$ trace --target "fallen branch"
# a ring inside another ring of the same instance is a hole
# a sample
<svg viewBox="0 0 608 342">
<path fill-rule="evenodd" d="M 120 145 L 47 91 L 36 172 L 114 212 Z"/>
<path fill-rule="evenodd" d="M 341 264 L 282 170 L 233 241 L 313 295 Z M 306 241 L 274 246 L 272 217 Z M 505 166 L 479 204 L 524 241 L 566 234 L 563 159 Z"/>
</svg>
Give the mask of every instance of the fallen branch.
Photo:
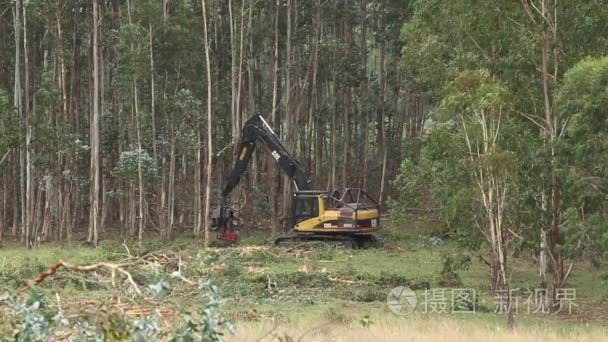
<svg viewBox="0 0 608 342">
<path fill-rule="evenodd" d="M 50 268 L 40 274 L 32 280 L 26 283 L 24 287 L 19 291 L 21 292 L 25 291 L 33 286 L 41 283 L 48 277 L 55 274 L 59 268 L 63 267 L 67 269 L 79 272 L 90 272 L 105 268 L 111 270 L 112 280 L 112 285 L 115 286 L 114 278 L 115 279 L 116 272 L 122 273 L 138 295 L 143 297 L 142 292 L 134 281 L 130 273 L 123 268 L 128 265 L 120 265 L 104 262 L 102 262 L 90 265 L 74 265 L 59 259 Z"/>
<path fill-rule="evenodd" d="M 328 279 L 333 282 L 337 282 L 351 284 L 367 284 L 369 283 L 364 281 L 346 280 L 348 279 L 333 278 L 329 276 L 328 275 Z"/>
<path fill-rule="evenodd" d="M 289 253 L 290 252 L 306 245 L 306 243 L 301 243 L 299 244 L 298 244 L 289 248 L 284 251 L 285 253 Z"/>
<path fill-rule="evenodd" d="M 172 275 L 172 276 L 177 278 L 188 284 L 193 286 L 196 285 L 193 281 L 190 280 L 183 276 L 181 271 L 181 267 L 183 263 L 181 257 L 182 256 L 177 255 L 178 259 L 178 263 L 177 265 L 178 269 L 176 274 L 175 271 Z"/>
</svg>

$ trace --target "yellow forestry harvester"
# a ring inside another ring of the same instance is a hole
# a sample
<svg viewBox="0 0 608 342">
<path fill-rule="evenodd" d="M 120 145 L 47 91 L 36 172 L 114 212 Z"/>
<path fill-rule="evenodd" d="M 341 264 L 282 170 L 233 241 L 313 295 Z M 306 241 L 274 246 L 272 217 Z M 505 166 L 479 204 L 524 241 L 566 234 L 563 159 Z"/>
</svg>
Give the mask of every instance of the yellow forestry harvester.
<svg viewBox="0 0 608 342">
<path fill-rule="evenodd" d="M 230 174 L 222 194 L 222 201 L 212 214 L 212 225 L 218 232 L 217 239 L 238 242 L 238 220 L 234 215 L 234 211 L 227 204 L 227 197 L 238 184 L 250 161 L 257 145 L 263 145 L 280 167 L 293 182 L 296 190 L 292 195 L 292 210 L 290 218 L 291 233 L 280 237 L 274 242 L 278 246 L 282 246 L 313 241 L 318 241 L 353 248 L 369 248 L 378 244 L 377 239 L 372 233 L 380 230 L 380 209 L 378 203 L 363 190 L 356 188 L 343 188 L 330 192 L 310 189 L 312 183 L 301 164 L 289 153 L 277 135 L 260 114 L 254 114 L 245 122 L 238 151 L 238 157 Z"/>
</svg>

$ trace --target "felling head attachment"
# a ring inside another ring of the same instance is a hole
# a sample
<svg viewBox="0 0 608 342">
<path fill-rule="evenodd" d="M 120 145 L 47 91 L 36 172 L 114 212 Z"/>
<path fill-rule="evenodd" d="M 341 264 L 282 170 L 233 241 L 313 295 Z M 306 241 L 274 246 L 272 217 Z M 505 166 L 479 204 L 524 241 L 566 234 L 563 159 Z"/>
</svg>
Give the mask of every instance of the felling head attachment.
<svg viewBox="0 0 608 342">
<path fill-rule="evenodd" d="M 212 210 L 211 217 L 211 226 L 214 231 L 217 231 L 216 239 L 233 242 L 237 242 L 239 238 L 238 230 L 237 230 L 240 225 L 240 221 L 236 215 L 236 210 L 228 205 L 224 204 L 216 207 Z"/>
</svg>

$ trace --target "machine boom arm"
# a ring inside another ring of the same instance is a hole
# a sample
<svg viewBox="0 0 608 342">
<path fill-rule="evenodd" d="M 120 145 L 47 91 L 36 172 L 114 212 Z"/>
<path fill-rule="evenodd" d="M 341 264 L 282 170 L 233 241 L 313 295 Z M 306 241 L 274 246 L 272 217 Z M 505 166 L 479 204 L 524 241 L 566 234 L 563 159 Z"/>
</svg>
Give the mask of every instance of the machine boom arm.
<svg viewBox="0 0 608 342">
<path fill-rule="evenodd" d="M 243 173 L 245 172 L 255 150 L 257 143 L 260 143 L 266 147 L 279 166 L 288 177 L 293 181 L 297 191 L 310 190 L 311 181 L 306 174 L 305 170 L 297 160 L 290 154 L 277 135 L 260 114 L 255 114 L 245 122 L 242 132 L 242 136 L 239 145 L 237 158 L 222 193 L 222 198 L 224 202 L 227 197 L 238 184 Z"/>
</svg>

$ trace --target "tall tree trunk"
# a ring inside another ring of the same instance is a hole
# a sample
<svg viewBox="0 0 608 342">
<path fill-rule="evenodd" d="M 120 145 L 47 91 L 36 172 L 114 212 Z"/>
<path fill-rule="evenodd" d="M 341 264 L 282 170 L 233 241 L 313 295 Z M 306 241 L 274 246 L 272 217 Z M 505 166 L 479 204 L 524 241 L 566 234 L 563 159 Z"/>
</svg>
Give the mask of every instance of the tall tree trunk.
<svg viewBox="0 0 608 342">
<path fill-rule="evenodd" d="M 2 183 L 2 197 L 0 200 L 0 247 L 2 247 L 4 233 L 6 225 L 7 200 L 8 187 L 7 184 L 8 182 L 6 178 L 0 180 Z"/>
<path fill-rule="evenodd" d="M 99 196 L 100 176 L 99 157 L 100 131 L 99 126 L 100 122 L 99 103 L 99 54 L 98 49 L 99 39 L 98 35 L 99 33 L 99 5 L 98 0 L 94 0 L 93 5 L 93 112 L 90 125 L 90 143 L 91 149 L 90 172 L 90 179 L 91 183 L 90 190 L 90 210 L 89 233 L 88 242 L 96 247 L 98 243 L 99 205 Z"/>
<path fill-rule="evenodd" d="M 378 149 L 382 156 L 380 188 L 379 200 L 379 204 L 383 204 L 384 188 L 386 170 L 387 152 L 385 127 L 386 113 L 385 97 L 387 84 L 386 85 L 385 69 L 384 62 L 385 64 L 384 45 L 381 45 L 378 52 L 379 56 L 379 81 L 380 87 L 379 110 L 380 117 L 378 121 Z"/>
<path fill-rule="evenodd" d="M 170 0 L 163 0 L 163 21 L 165 24 L 168 18 L 169 10 L 169 4 Z"/>
<path fill-rule="evenodd" d="M 40 240 L 42 242 L 46 242 L 50 238 L 52 226 L 51 217 L 51 203 L 55 203 L 54 196 L 54 190 L 53 177 L 49 174 L 46 178 L 45 176 L 46 188 L 44 206 L 42 226 Z M 57 210 L 52 210 L 55 212 Z"/>
<path fill-rule="evenodd" d="M 273 60 L 274 64 L 273 71 L 273 85 L 272 104 L 271 121 L 275 128 L 277 128 L 280 132 L 280 124 L 279 117 L 277 113 L 278 108 L 279 67 L 279 25 L 280 5 L 279 0 L 277 0 L 275 4 L 274 27 L 274 49 Z M 271 233 L 273 237 L 276 236 L 280 224 L 279 219 L 279 202 L 278 197 L 280 189 L 280 176 L 278 168 L 275 165 L 275 159 L 268 155 L 267 161 L 268 177 L 268 181 L 270 189 L 271 209 Z"/>
<path fill-rule="evenodd" d="M 24 65 L 24 104 L 25 102 L 24 110 L 25 142 L 25 217 L 25 234 L 24 239 L 28 248 L 32 248 L 32 238 L 31 234 L 33 218 L 33 197 L 34 187 L 32 183 L 32 159 L 31 154 L 32 128 L 30 122 L 30 112 L 31 108 L 30 95 L 30 62 L 28 44 L 27 17 L 27 7 L 24 1 L 22 10 L 23 20 L 23 43 Z"/>
<path fill-rule="evenodd" d="M 170 149 L 170 154 L 169 177 L 168 181 L 169 183 L 168 190 L 169 188 L 168 201 L 168 236 L 172 238 L 173 236 L 173 231 L 175 215 L 175 190 L 176 168 L 177 157 L 176 154 L 176 134 L 172 123 L 171 125 L 172 143 Z"/>
<path fill-rule="evenodd" d="M 496 141 L 499 136 L 502 106 L 497 108 L 495 113 L 488 113 L 484 110 L 473 110 L 472 121 L 478 125 L 481 137 L 471 137 L 467 121 L 462 114 L 460 117 L 470 163 L 474 166 L 472 170 L 475 182 L 479 191 L 479 198 L 483 208 L 483 220 L 480 225 L 483 234 L 490 244 L 490 254 L 491 288 L 497 295 L 501 296 L 500 309 L 505 315 L 510 329 L 514 325 L 509 276 L 507 272 L 507 229 L 503 226 L 509 181 L 508 173 L 496 170 L 496 166 L 488 163 L 481 162 L 481 160 L 491 160 L 497 148 Z"/>
<path fill-rule="evenodd" d="M 331 144 L 331 169 L 330 186 L 330 190 L 333 191 L 336 187 L 337 158 L 337 133 L 337 124 L 338 106 L 336 98 L 336 89 L 335 91 L 336 83 L 336 76 L 334 72 L 333 78 L 331 99 L 333 97 L 333 110 L 332 117 L 331 130 L 334 134 L 330 134 Z"/>
<path fill-rule="evenodd" d="M 16 110 L 19 117 L 21 118 L 22 114 L 22 97 L 21 74 L 21 48 L 22 44 L 21 40 L 20 7 L 21 0 L 15 0 L 15 10 L 13 18 L 14 27 L 15 49 L 15 56 L 14 79 L 14 102 L 13 104 Z"/>
<path fill-rule="evenodd" d="M 68 103 L 67 74 L 63 42 L 63 32 L 60 11 L 58 11 L 55 16 L 57 32 L 58 47 L 56 48 L 59 65 L 58 76 L 58 85 L 60 90 L 61 100 L 61 118 L 57 118 L 56 129 L 60 130 L 60 125 L 68 122 Z M 57 190 L 56 205 L 58 209 L 56 213 L 55 221 L 59 224 L 64 216 L 63 212 L 65 209 L 63 205 L 64 201 L 64 192 L 67 181 L 63 175 L 63 170 L 67 169 L 67 160 L 70 158 L 66 155 L 58 155 L 56 164 L 55 175 Z M 63 231 L 63 225 L 58 225 L 56 229 L 56 239 L 62 241 L 64 236 Z"/>
<path fill-rule="evenodd" d="M 351 134 L 350 130 L 350 115 L 352 98 L 351 97 L 351 89 L 349 85 L 347 85 L 344 90 L 343 99 L 343 148 L 342 181 L 342 187 L 347 188 L 348 186 L 348 172 L 349 166 L 350 138 Z M 345 55 L 345 60 L 350 60 L 353 46 L 352 31 L 352 25 L 350 22 L 350 18 L 346 18 L 343 24 L 344 39 L 346 44 Z"/>
<path fill-rule="evenodd" d="M 547 280 L 547 272 L 550 268 L 552 275 L 552 289 L 551 296 L 555 308 L 557 308 L 557 289 L 563 286 L 564 274 L 563 261 L 559 246 L 561 242 L 560 227 L 562 223 L 562 209 L 561 186 L 557 174 L 557 153 L 556 148 L 562 135 L 562 131 L 566 127 L 560 123 L 554 107 L 555 88 L 559 80 L 559 57 L 561 53 L 558 32 L 557 0 L 541 0 L 536 4 L 531 0 L 521 0 L 524 9 L 532 22 L 540 46 L 541 62 L 541 78 L 544 107 L 543 137 L 550 148 L 549 156 L 550 162 L 547 172 L 550 184 L 549 192 L 543 194 L 543 207 L 547 212 L 547 221 L 545 227 L 541 228 L 540 235 L 540 282 L 542 286 L 546 286 Z"/>
<path fill-rule="evenodd" d="M 106 171 L 109 167 L 109 157 L 103 156 L 103 154 L 100 158 L 101 167 L 100 172 L 100 203 L 98 225 L 98 235 L 103 234 L 104 232 L 107 216 L 109 209 L 109 205 L 106 194 L 108 189 L 108 180 L 106 175 Z M 105 89 L 108 76 L 106 75 L 104 57 L 103 38 L 101 28 L 103 25 L 103 15 L 98 13 L 99 18 L 98 23 L 99 30 L 98 35 L 98 40 L 101 40 L 98 49 L 99 54 L 98 58 L 99 80 L 99 106 L 100 120 L 106 110 Z M 98 5 L 98 11 L 103 11 L 103 4 Z"/>
<path fill-rule="evenodd" d="M 21 49 L 22 45 L 21 38 L 21 28 L 20 19 L 21 13 L 20 8 L 21 0 L 16 0 L 13 16 L 15 47 L 14 87 L 14 93 L 13 104 L 20 121 L 23 117 L 22 95 L 21 76 Z M 25 183 L 23 175 L 23 148 L 20 146 L 19 152 L 15 154 L 19 156 L 13 159 L 18 159 L 18 163 L 14 160 L 14 173 L 15 179 L 19 179 L 20 191 L 17 191 L 16 186 L 15 187 L 14 195 L 13 222 L 13 237 L 17 237 L 17 223 L 18 214 L 17 205 L 20 204 L 21 214 L 21 226 L 23 231 L 25 228 Z M 19 164 L 19 173 L 17 170 L 16 164 Z M 24 239 L 23 233 L 20 239 Z M 19 200 L 16 199 L 20 193 Z"/>
<path fill-rule="evenodd" d="M 18 237 L 19 208 L 20 200 L 19 192 L 19 188 L 18 188 L 20 184 L 13 183 L 12 190 L 13 197 L 12 202 L 13 203 L 12 208 L 13 217 L 12 220 L 12 235 L 14 240 L 17 241 Z M 13 179 L 21 179 L 19 172 L 18 161 L 19 157 L 19 153 L 14 153 L 11 160 L 13 166 L 12 171 Z"/>
<path fill-rule="evenodd" d="M 367 187 L 367 177 L 369 165 L 369 137 L 368 128 L 370 117 L 367 98 L 369 91 L 369 85 L 367 59 L 367 0 L 361 0 L 361 54 L 364 71 L 364 76 L 362 88 L 361 104 L 363 123 L 362 122 L 363 138 L 363 157 L 362 180 L 362 186 L 365 190 Z"/>
<path fill-rule="evenodd" d="M 256 58 L 253 41 L 254 39 L 254 35 L 252 31 L 253 21 L 254 0 L 250 0 L 249 8 L 248 25 L 247 33 L 249 37 L 248 46 L 249 54 L 247 58 L 248 90 L 248 108 L 247 113 L 254 113 L 256 109 L 255 106 L 255 78 L 254 69 L 256 66 Z M 257 188 L 258 188 L 258 165 L 260 159 L 257 153 L 253 155 L 252 166 L 252 173 L 251 186 Z"/>
<path fill-rule="evenodd" d="M 239 116 L 237 112 L 237 82 L 236 84 L 237 76 L 236 43 L 235 32 L 236 28 L 233 8 L 232 4 L 233 0 L 228 0 L 230 35 L 231 64 L 231 105 L 232 127 L 232 139 L 234 151 L 236 155 L 238 137 L 240 129 L 239 124 Z"/>
<path fill-rule="evenodd" d="M 241 106 L 242 100 L 242 92 L 243 60 L 244 56 L 243 55 L 244 50 L 243 46 L 244 42 L 245 0 L 241 0 L 241 4 L 239 45 L 239 50 L 238 67 L 237 76 L 236 80 L 237 84 L 236 101 L 235 106 L 236 110 L 235 110 L 237 122 L 236 121 L 237 128 L 237 132 L 236 141 L 240 141 L 241 131 L 242 122 L 246 121 L 242 119 L 243 115 Z M 241 183 L 239 187 L 239 191 L 236 193 L 240 195 L 243 183 Z M 239 145 L 235 143 L 234 146 L 234 150 L 236 151 Z M 245 180 L 249 180 L 248 174 L 246 174 Z M 252 165 L 252 171 L 255 171 L 255 166 Z M 253 162 L 255 162 L 255 156 L 254 158 Z"/>
<path fill-rule="evenodd" d="M 143 236 L 146 225 L 146 213 L 144 209 L 145 194 L 142 161 L 143 146 L 142 141 L 142 136 L 140 122 L 141 121 L 138 100 L 138 89 L 136 80 L 134 79 L 133 83 L 134 93 L 134 103 L 136 124 L 136 128 L 138 152 L 138 215 L 139 219 L 138 224 L 138 240 L 141 245 L 143 240 Z"/>
<path fill-rule="evenodd" d="M 6 27 L 5 22 L 4 11 L 2 16 L 0 14 L 0 58 L 5 61 L 7 61 L 4 66 L 0 67 L 0 87 L 6 90 L 10 89 L 9 72 L 9 56 L 8 45 L 9 41 L 6 34 Z"/>
<path fill-rule="evenodd" d="M 239 46 L 239 52 L 237 80 L 236 110 L 237 124 L 237 132 L 239 136 L 236 141 L 240 140 L 242 110 L 241 105 L 241 98 L 243 69 L 244 49 L 244 36 L 245 4 L 245 0 L 242 0 L 241 11 L 240 31 Z"/>
<path fill-rule="evenodd" d="M 80 90 L 79 65 L 80 43 L 78 26 L 79 20 L 79 12 L 77 8 L 74 8 L 73 30 L 72 45 L 73 43 L 72 60 L 72 67 L 70 85 L 70 95 L 69 99 L 70 103 L 69 110 L 69 120 L 71 121 L 73 130 L 78 131 L 79 129 L 80 106 L 79 104 Z"/>
<path fill-rule="evenodd" d="M 285 83 L 286 91 L 284 120 L 285 122 L 284 130 L 282 136 L 288 139 L 289 144 L 290 143 L 295 140 L 295 130 L 293 130 L 292 123 L 294 113 L 291 112 L 291 89 L 292 49 L 292 44 L 291 40 L 292 32 L 292 0 L 287 0 L 287 25 L 286 48 L 286 54 L 285 59 L 286 63 L 285 72 Z M 291 183 L 289 177 L 283 175 L 283 217 L 288 218 L 289 214 L 290 201 L 291 197 L 289 193 L 291 188 Z M 295 145 L 288 144 L 287 148 L 294 149 Z M 283 220 L 286 223 L 290 220 Z"/>
<path fill-rule="evenodd" d="M 209 221 L 205 218 L 209 217 L 210 207 L 210 198 L 211 194 L 210 192 L 212 177 L 213 145 L 212 126 L 213 122 L 212 109 L 212 83 L 211 70 L 210 55 L 208 37 L 208 31 L 206 7 L 205 0 L 201 0 L 202 2 L 204 29 L 204 43 L 206 62 L 207 86 L 207 163 L 206 167 L 207 173 L 205 195 L 205 206 L 204 215 L 205 221 L 204 236 L 205 246 L 208 246 L 210 238 L 209 233 Z"/>
<path fill-rule="evenodd" d="M 197 119 L 196 128 L 196 137 L 195 154 L 194 187 L 193 210 L 193 225 L 194 223 L 193 232 L 195 238 L 199 239 L 202 221 L 202 211 L 203 209 L 201 205 L 202 189 L 201 183 L 202 177 L 202 159 L 201 152 L 202 154 L 201 125 Z"/>
<path fill-rule="evenodd" d="M 158 156 L 156 142 L 157 137 L 156 134 L 156 111 L 155 88 L 155 82 L 154 69 L 155 71 L 154 62 L 154 52 L 153 37 L 152 24 L 150 21 L 149 26 L 149 44 L 150 66 L 150 80 L 151 94 L 150 92 L 151 100 L 151 117 L 152 139 L 152 144 L 153 154 L 154 160 L 157 165 L 158 162 Z"/>
<path fill-rule="evenodd" d="M 319 47 L 321 36 L 321 9 L 320 0 L 315 1 L 316 10 L 315 21 L 316 23 L 315 28 L 314 41 L 313 64 L 312 76 L 311 99 L 309 107 L 308 120 L 308 132 L 307 136 L 308 146 L 308 151 L 307 155 L 309 173 L 313 170 L 312 158 L 313 146 L 317 149 L 322 148 L 322 145 L 314 144 L 318 141 L 314 137 L 313 133 L 315 128 L 319 129 L 315 125 L 315 120 L 316 112 L 318 109 L 318 98 L 317 79 L 319 60 Z M 319 174 L 315 173 L 315 178 L 320 176 Z"/>
</svg>

